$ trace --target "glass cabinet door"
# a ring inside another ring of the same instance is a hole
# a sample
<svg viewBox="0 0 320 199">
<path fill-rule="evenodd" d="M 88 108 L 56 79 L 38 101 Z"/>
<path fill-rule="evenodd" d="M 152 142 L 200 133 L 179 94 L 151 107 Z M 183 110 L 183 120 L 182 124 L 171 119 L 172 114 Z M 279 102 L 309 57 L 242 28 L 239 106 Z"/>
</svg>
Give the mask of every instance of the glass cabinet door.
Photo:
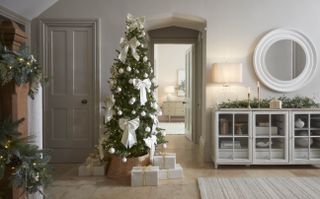
<svg viewBox="0 0 320 199">
<path fill-rule="evenodd" d="M 259 162 L 280 162 L 278 161 L 287 162 L 288 160 L 288 133 L 287 124 L 288 116 L 287 112 L 275 112 L 269 113 L 260 112 L 258 113 L 254 113 L 254 129 L 253 134 L 254 146 L 253 144 L 254 150 L 254 161 Z"/>
<path fill-rule="evenodd" d="M 250 127 L 250 113 L 219 113 L 218 116 L 218 159 L 222 161 L 233 161 L 246 162 L 251 161 L 251 148 L 249 147 L 251 142 L 250 138 L 251 134 Z"/>
<path fill-rule="evenodd" d="M 309 160 L 320 161 L 320 113 L 301 113 L 295 112 L 293 119 L 293 130 L 294 128 L 293 137 L 293 161 L 305 161 Z"/>
</svg>

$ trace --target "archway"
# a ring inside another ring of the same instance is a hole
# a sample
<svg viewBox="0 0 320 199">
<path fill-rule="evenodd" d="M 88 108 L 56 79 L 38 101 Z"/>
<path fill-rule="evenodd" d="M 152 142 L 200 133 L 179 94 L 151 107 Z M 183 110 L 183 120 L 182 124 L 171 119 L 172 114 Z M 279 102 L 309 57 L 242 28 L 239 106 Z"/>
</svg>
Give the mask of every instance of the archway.
<svg viewBox="0 0 320 199">
<path fill-rule="evenodd" d="M 165 14 L 152 18 L 146 22 L 146 28 L 149 40 L 150 60 L 154 61 L 154 44 L 192 44 L 194 48 L 194 54 L 195 60 L 192 69 L 192 79 L 191 110 L 192 116 L 191 118 L 192 134 L 190 138 L 193 143 L 199 143 L 200 137 L 205 134 L 206 121 L 205 116 L 205 88 L 206 50 L 206 20 L 200 17 L 175 13 L 170 14 Z"/>
</svg>

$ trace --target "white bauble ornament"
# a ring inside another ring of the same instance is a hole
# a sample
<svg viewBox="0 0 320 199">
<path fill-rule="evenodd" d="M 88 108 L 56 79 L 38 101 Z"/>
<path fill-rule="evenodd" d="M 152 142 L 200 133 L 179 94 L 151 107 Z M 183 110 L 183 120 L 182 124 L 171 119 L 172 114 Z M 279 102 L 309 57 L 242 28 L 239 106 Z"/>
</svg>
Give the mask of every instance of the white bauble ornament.
<svg viewBox="0 0 320 199">
<path fill-rule="evenodd" d="M 167 148 L 167 144 L 165 142 L 163 145 L 164 150 L 165 149 Z"/>
<path fill-rule="evenodd" d="M 145 130 L 146 132 L 150 132 L 151 130 L 151 128 L 150 127 L 146 127 Z"/>
<path fill-rule="evenodd" d="M 118 71 L 121 75 L 124 71 L 121 67 Z"/>
<path fill-rule="evenodd" d="M 117 113 L 120 117 L 123 113 L 120 109 Z"/>
<path fill-rule="evenodd" d="M 154 78 L 150 81 L 153 81 L 151 82 L 155 84 L 157 82 L 156 78 Z"/>
<path fill-rule="evenodd" d="M 143 48 L 144 48 L 144 44 L 139 45 Z"/>
<path fill-rule="evenodd" d="M 148 74 L 146 72 L 144 75 L 144 78 L 147 78 L 148 76 Z"/>
<path fill-rule="evenodd" d="M 119 93 L 123 90 L 119 87 L 117 87 L 116 90 L 117 93 Z"/>
<path fill-rule="evenodd" d="M 143 31 L 141 34 L 143 37 L 147 34 Z"/>
<path fill-rule="evenodd" d="M 148 61 L 148 57 L 146 56 L 143 57 L 143 62 L 147 62 Z"/>
<path fill-rule="evenodd" d="M 146 116 L 146 112 L 144 111 L 143 110 L 140 114 L 142 115 L 140 116 L 144 116 L 142 117 Z"/>
<path fill-rule="evenodd" d="M 128 83 L 129 81 L 129 84 L 131 84 L 133 83 L 133 79 L 129 79 Z"/>
<path fill-rule="evenodd" d="M 166 132 L 164 130 L 162 133 L 163 136 L 166 136 Z"/>
<path fill-rule="evenodd" d="M 122 160 L 123 163 L 126 163 L 127 162 L 127 158 L 125 157 L 123 157 Z"/>
<path fill-rule="evenodd" d="M 138 74 L 139 74 L 139 70 L 135 70 L 135 73 Z"/>
<path fill-rule="evenodd" d="M 131 72 L 132 69 L 129 65 L 127 68 L 126 66 L 126 71 Z"/>
<path fill-rule="evenodd" d="M 151 67 L 151 62 L 150 63 L 149 61 L 148 66 Z"/>
<path fill-rule="evenodd" d="M 129 104 L 132 105 L 136 102 L 136 98 L 134 97 L 133 97 L 129 100 Z"/>
<path fill-rule="evenodd" d="M 153 103 L 153 106 L 151 106 L 155 109 L 158 109 L 158 104 L 157 103 Z"/>
<path fill-rule="evenodd" d="M 115 103 L 115 99 L 113 93 L 111 96 L 111 102 L 114 103 Z"/>
<path fill-rule="evenodd" d="M 111 148 L 110 147 L 108 151 L 110 154 L 114 154 L 115 153 L 115 149 L 112 147 Z"/>
<path fill-rule="evenodd" d="M 158 113 L 158 116 L 162 116 L 162 112 L 161 109 Z"/>
<path fill-rule="evenodd" d="M 135 112 L 137 111 L 133 110 L 130 112 L 134 115 L 137 113 Z"/>
</svg>

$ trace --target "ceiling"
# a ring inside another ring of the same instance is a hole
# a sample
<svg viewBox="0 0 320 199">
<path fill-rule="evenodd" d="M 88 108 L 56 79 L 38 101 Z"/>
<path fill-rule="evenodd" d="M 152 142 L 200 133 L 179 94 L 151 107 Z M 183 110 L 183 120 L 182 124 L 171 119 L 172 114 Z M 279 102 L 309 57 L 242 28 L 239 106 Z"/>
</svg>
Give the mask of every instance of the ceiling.
<svg viewBox="0 0 320 199">
<path fill-rule="evenodd" d="M 12 11 L 13 11 L 22 16 L 30 20 L 40 15 L 40 14 L 51 6 L 59 0 L 0 0 L 0 5 L 7 8 Z"/>
</svg>

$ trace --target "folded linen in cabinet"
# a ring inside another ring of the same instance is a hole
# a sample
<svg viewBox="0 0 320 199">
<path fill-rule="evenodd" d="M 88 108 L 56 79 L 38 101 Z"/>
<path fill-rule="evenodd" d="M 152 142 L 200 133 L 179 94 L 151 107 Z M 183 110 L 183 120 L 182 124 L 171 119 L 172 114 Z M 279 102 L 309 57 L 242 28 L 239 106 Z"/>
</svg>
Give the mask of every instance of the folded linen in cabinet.
<svg viewBox="0 0 320 199">
<path fill-rule="evenodd" d="M 159 183 L 159 167 L 157 166 L 141 166 L 137 167 L 133 167 L 131 171 L 131 186 L 135 187 L 136 186 L 157 186 Z"/>
<path fill-rule="evenodd" d="M 176 164 L 176 167 L 173 169 L 161 169 L 159 173 L 159 179 L 172 179 L 183 178 L 183 169 L 180 164 Z"/>
<path fill-rule="evenodd" d="M 176 165 L 176 154 L 174 153 L 165 153 L 163 154 L 159 154 L 154 156 L 153 163 L 154 166 L 159 166 L 160 169 L 174 169 Z"/>
</svg>

